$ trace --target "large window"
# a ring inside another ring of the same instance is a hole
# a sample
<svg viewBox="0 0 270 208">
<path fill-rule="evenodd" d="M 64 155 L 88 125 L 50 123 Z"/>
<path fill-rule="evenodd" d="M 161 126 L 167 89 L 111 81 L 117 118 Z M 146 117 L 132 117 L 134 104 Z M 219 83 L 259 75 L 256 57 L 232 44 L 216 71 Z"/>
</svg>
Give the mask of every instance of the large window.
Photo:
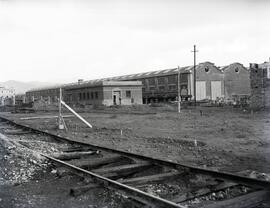
<svg viewBox="0 0 270 208">
<path fill-rule="evenodd" d="M 98 92 L 95 92 L 95 98 L 98 99 Z"/>
<path fill-rule="evenodd" d="M 165 90 L 165 86 L 159 86 L 159 91 L 164 91 Z"/>
<path fill-rule="evenodd" d="M 176 85 L 171 85 L 170 87 L 169 85 L 169 90 L 176 90 Z"/>
<path fill-rule="evenodd" d="M 169 76 L 168 77 L 168 83 L 171 84 L 176 84 L 177 82 L 177 75 L 171 75 Z"/>
<path fill-rule="evenodd" d="M 180 74 L 180 83 L 188 83 L 188 74 L 186 73 L 182 73 L 184 74 Z"/>
<path fill-rule="evenodd" d="M 148 81 L 149 85 L 155 85 L 155 78 L 149 78 Z"/>
<path fill-rule="evenodd" d="M 132 91 L 128 90 L 126 92 L 126 98 L 131 98 L 131 92 Z"/>
<path fill-rule="evenodd" d="M 158 80 L 158 84 L 160 85 L 164 85 L 165 83 L 165 77 L 159 77 Z"/>
<path fill-rule="evenodd" d="M 94 92 L 91 92 L 91 99 L 94 99 Z"/>
</svg>

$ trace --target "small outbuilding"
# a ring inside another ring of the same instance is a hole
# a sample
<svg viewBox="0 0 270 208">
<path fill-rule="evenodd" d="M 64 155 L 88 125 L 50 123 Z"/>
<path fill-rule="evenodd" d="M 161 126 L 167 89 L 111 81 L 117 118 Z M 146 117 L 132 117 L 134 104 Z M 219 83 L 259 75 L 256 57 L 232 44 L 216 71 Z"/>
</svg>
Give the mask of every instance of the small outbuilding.
<svg viewBox="0 0 270 208">
<path fill-rule="evenodd" d="M 87 82 L 82 82 L 75 85 L 69 85 L 65 86 L 64 91 L 64 99 L 68 104 L 97 105 L 103 105 L 107 106 L 116 105 L 123 105 L 142 104 L 142 81 L 89 81 Z"/>
</svg>

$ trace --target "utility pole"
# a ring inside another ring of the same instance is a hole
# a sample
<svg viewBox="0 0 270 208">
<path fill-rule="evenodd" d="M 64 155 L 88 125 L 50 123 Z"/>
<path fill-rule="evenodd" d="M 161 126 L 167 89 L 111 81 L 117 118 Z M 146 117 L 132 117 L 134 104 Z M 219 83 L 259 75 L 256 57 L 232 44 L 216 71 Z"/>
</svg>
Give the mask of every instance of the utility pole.
<svg viewBox="0 0 270 208">
<path fill-rule="evenodd" d="M 62 92 L 62 90 L 60 86 L 59 93 L 59 118 L 62 117 L 61 108 Z"/>
<path fill-rule="evenodd" d="M 178 113 L 180 113 L 181 109 L 181 102 L 180 87 L 180 68 L 178 65 Z"/>
<path fill-rule="evenodd" d="M 193 79 L 194 84 L 193 82 L 194 86 L 194 106 L 196 106 L 196 52 L 198 52 L 196 49 L 196 45 L 194 45 L 194 50 L 190 52 L 193 52 L 194 54 L 194 71 L 193 75 L 194 81 Z"/>
</svg>

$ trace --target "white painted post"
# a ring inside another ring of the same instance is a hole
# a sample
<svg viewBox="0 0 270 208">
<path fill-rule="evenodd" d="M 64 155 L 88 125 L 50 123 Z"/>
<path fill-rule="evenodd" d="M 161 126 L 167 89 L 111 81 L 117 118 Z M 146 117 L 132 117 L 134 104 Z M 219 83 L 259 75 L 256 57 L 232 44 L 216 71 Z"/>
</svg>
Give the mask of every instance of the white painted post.
<svg viewBox="0 0 270 208">
<path fill-rule="evenodd" d="M 61 103 L 70 111 L 76 116 L 89 127 L 92 128 L 92 125 L 89 123 L 77 113 L 63 101 L 61 99 Z"/>
<path fill-rule="evenodd" d="M 181 109 L 181 102 L 180 87 L 180 68 L 178 65 L 178 113 L 180 113 Z"/>
<path fill-rule="evenodd" d="M 58 123 L 58 127 L 60 130 L 64 129 L 65 126 L 64 125 L 61 111 L 61 107 L 62 95 L 62 90 L 60 87 L 59 92 L 59 112 Z"/>
</svg>

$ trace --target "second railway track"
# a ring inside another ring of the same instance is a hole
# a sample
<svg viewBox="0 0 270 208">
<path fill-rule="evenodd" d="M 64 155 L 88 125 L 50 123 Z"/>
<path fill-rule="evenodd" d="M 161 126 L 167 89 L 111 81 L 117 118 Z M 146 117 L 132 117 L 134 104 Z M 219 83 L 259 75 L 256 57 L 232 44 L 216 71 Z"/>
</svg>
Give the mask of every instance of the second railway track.
<svg viewBox="0 0 270 208">
<path fill-rule="evenodd" d="M 269 199 L 270 182 L 241 176 L 234 174 L 204 169 L 130 153 L 78 142 L 56 135 L 16 123 L 5 118 L 0 118 L 0 133 L 15 141 L 20 145 L 30 148 L 34 147 L 36 152 L 57 164 L 58 172 L 65 174 L 71 171 L 89 178 L 93 180 L 84 188 L 91 187 L 95 183 L 111 188 L 124 195 L 128 200 L 132 201 L 133 207 L 160 207 L 164 208 L 177 207 L 207 207 L 211 208 L 230 207 L 259 207 L 264 201 Z"/>
</svg>

